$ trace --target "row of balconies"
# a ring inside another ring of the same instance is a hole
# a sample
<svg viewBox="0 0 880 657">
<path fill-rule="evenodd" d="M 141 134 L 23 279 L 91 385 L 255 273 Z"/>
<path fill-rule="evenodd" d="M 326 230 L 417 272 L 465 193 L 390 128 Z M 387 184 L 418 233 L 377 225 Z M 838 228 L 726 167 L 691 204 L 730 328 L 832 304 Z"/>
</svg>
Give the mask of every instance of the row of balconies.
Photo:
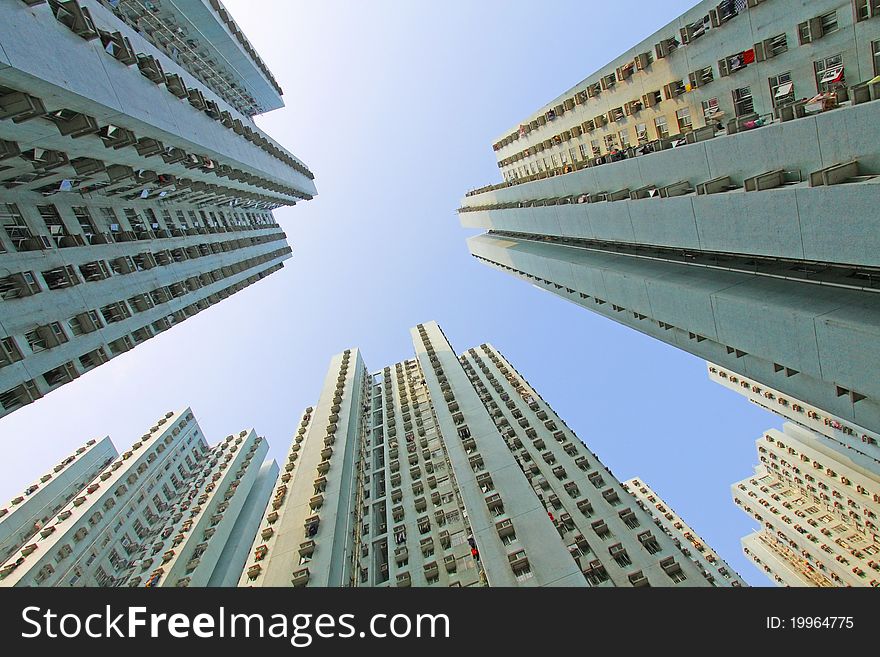
<svg viewBox="0 0 880 657">
<path fill-rule="evenodd" d="M 135 331 L 130 336 L 126 335 L 108 343 L 108 347 L 112 356 L 108 355 L 102 346 L 79 357 L 80 365 L 86 369 L 91 369 L 115 356 L 130 350 L 137 344 L 169 328 L 174 324 L 194 315 L 221 300 L 280 269 L 283 265 L 279 263 L 271 267 L 257 273 L 192 304 Z M 0 407 L 8 413 L 41 398 L 43 394 L 35 380 L 28 380 L 0 394 Z M 73 376 L 71 372 L 78 372 L 72 360 L 61 366 L 63 373 L 57 368 L 48 371 L 50 379 L 57 381 L 54 385 L 47 380 L 47 386 L 59 385 L 69 377 Z M 58 331 L 63 335 L 63 331 L 58 324 Z"/>
<path fill-rule="evenodd" d="M 103 195 L 117 195 L 137 189 L 137 198 L 145 188 L 154 191 L 174 187 L 161 195 L 165 201 L 176 200 L 191 193 L 216 195 L 220 201 L 245 199 L 260 203 L 277 205 L 290 203 L 285 200 L 253 192 L 210 184 L 203 181 L 181 178 L 169 173 L 160 173 L 150 170 L 136 170 L 131 166 L 104 162 L 93 158 L 71 158 L 66 152 L 44 149 L 22 151 L 16 142 L 5 142 L 4 150 L 16 153 L 33 164 L 38 172 L 46 172 L 69 166 L 80 183 L 103 172 L 108 180 L 81 185 L 78 190 L 92 192 L 102 190 Z M 165 164 L 179 164 L 189 169 L 196 169 L 282 194 L 309 199 L 309 195 L 217 162 L 206 157 L 189 154 L 178 148 L 165 149 L 160 142 L 147 138 L 138 139 L 132 132 L 115 126 L 96 127 L 86 133 L 98 136 L 107 148 L 118 149 L 127 146 L 136 147 L 140 153 L 151 153 L 154 141 L 159 146 Z M 50 119 L 70 110 L 61 110 L 47 115 L 40 99 L 0 87 L 0 117 L 8 116 L 17 122 L 39 116 Z M 116 185 L 131 180 L 132 185 L 113 191 L 109 186 Z M 65 190 L 56 186 L 38 191 L 51 193 Z M 7 182 L 7 187 L 17 186 L 31 181 Z M 65 243 L 64 246 L 76 246 L 76 243 Z"/>
<path fill-rule="evenodd" d="M 137 65 L 140 73 L 157 85 L 165 84 L 168 91 L 177 97 L 186 100 L 197 110 L 202 111 L 225 127 L 233 130 L 263 150 L 309 178 L 314 178 L 311 172 L 278 147 L 228 112 L 220 110 L 216 102 L 206 99 L 198 89 L 188 89 L 180 76 L 164 73 L 158 60 L 147 54 L 135 53 L 129 39 L 118 32 L 110 32 L 96 27 L 87 9 L 73 0 L 50 3 L 56 18 L 79 36 L 88 41 L 99 38 L 105 52 L 126 66 Z M 254 52 L 253 57 L 277 90 L 277 83 Z M 83 135 L 80 121 L 68 129 L 76 136 Z M 40 0 L 24 0 L 28 5 L 39 4 Z M 249 53 L 254 51 L 249 43 Z"/>
<path fill-rule="evenodd" d="M 615 86 L 628 80 L 635 72 L 648 69 L 655 59 L 661 59 L 670 55 L 679 45 L 690 43 L 706 33 L 706 26 L 710 24 L 714 27 L 718 27 L 737 14 L 734 9 L 732 15 L 727 7 L 733 4 L 721 2 L 716 9 L 710 10 L 706 17 L 680 29 L 681 42 L 675 38 L 661 39 L 654 47 L 653 53 L 649 51 L 636 55 L 632 61 L 618 67 L 614 72 L 603 75 L 595 82 L 556 105 L 493 145 L 493 150 L 498 151 L 513 142 L 525 137 L 529 133 L 560 117 L 577 106 L 586 104 L 590 99 L 600 96 L 604 91 L 614 90 Z M 759 61 L 777 54 L 779 48 L 772 43 L 773 38 L 759 44 L 755 44 L 755 50 L 760 52 Z M 691 80 L 692 86 L 706 83 L 698 76 L 695 80 Z M 756 5 L 764 0 L 748 0 L 749 7 Z"/>
</svg>

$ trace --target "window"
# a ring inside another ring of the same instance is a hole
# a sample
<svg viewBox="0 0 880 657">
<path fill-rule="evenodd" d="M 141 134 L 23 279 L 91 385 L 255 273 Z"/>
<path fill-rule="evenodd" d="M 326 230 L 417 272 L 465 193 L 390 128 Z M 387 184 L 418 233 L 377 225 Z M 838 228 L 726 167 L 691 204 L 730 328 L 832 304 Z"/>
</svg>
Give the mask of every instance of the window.
<svg viewBox="0 0 880 657">
<path fill-rule="evenodd" d="M 676 114 L 679 131 L 681 133 L 692 130 L 692 121 L 689 108 L 685 107 L 677 111 Z"/>
<path fill-rule="evenodd" d="M 855 17 L 857 22 L 860 22 L 876 16 L 880 15 L 880 0 L 854 0 Z"/>
<path fill-rule="evenodd" d="M 750 87 L 747 86 L 733 90 L 732 94 L 736 116 L 738 117 L 750 114 L 754 112 L 754 108 L 753 99 Z"/>
<path fill-rule="evenodd" d="M 765 51 L 766 58 L 773 57 L 783 53 L 788 50 L 786 33 L 781 34 L 773 37 L 766 42 Z"/>
<path fill-rule="evenodd" d="M 687 90 L 683 80 L 676 80 L 664 86 L 664 96 L 667 100 L 675 98 L 680 95 L 684 94 Z"/>
<path fill-rule="evenodd" d="M 618 132 L 618 137 L 621 148 L 628 148 L 630 145 L 628 134 L 628 129 L 623 129 Z"/>
<path fill-rule="evenodd" d="M 832 32 L 837 31 L 839 27 L 837 19 L 836 10 L 814 18 L 808 21 L 803 22 L 798 25 L 798 31 L 799 43 L 802 45 L 807 44 L 819 39 Z"/>
<path fill-rule="evenodd" d="M 610 151 L 615 148 L 616 148 L 617 144 L 617 135 L 613 134 L 608 134 L 604 136 L 604 141 L 606 150 Z"/>
<path fill-rule="evenodd" d="M 794 102 L 795 95 L 790 71 L 769 78 L 768 81 L 774 108 L 781 107 Z"/>
<path fill-rule="evenodd" d="M 593 156 L 599 156 L 601 153 L 600 143 L 598 139 L 593 139 L 595 140 L 591 140 L 591 148 Z"/>
<path fill-rule="evenodd" d="M 7 337 L 0 340 L 0 367 L 3 367 L 13 362 L 19 361 L 24 358 L 13 337 Z"/>
<path fill-rule="evenodd" d="M 711 121 L 716 120 L 715 116 L 720 110 L 718 98 L 712 98 L 701 102 L 704 119 L 707 124 Z"/>
<path fill-rule="evenodd" d="M 534 577 L 534 574 L 531 570 L 530 566 L 526 565 L 526 566 L 515 571 L 516 580 L 519 582 L 523 582 Z"/>
<path fill-rule="evenodd" d="M 57 245 L 61 238 L 69 234 L 57 209 L 54 205 L 40 205 L 36 207 L 45 224 L 46 228 L 49 233 L 55 240 Z"/>
<path fill-rule="evenodd" d="M 609 551 L 617 564 L 621 567 L 625 567 L 632 564 L 631 560 L 622 544 L 619 543 L 610 547 Z"/>
<path fill-rule="evenodd" d="M 679 569 L 668 574 L 670 578 L 674 583 L 679 583 L 684 581 L 687 579 L 683 571 Z"/>
<path fill-rule="evenodd" d="M 102 218 L 107 222 L 109 230 L 112 232 L 118 232 L 120 229 L 117 218 L 113 209 L 112 208 L 102 207 L 100 210 Z"/>
<path fill-rule="evenodd" d="M 839 28 L 836 12 L 836 10 L 819 17 L 822 30 L 822 36 L 826 35 L 835 31 Z"/>
<path fill-rule="evenodd" d="M 812 36 L 810 28 L 810 21 L 799 23 L 798 28 L 798 32 L 799 44 L 803 45 L 812 42 Z"/>
<path fill-rule="evenodd" d="M 41 272 L 47 286 L 51 290 L 55 290 L 62 289 L 77 285 L 81 282 L 76 272 L 72 266 L 65 266 Z"/>
<path fill-rule="evenodd" d="M 25 337 L 32 351 L 35 353 L 46 350 L 68 341 L 67 337 L 59 323 L 53 322 L 51 324 L 37 328 L 25 334 Z"/>
<path fill-rule="evenodd" d="M 33 236 L 16 204 L 0 204 L 0 219 L 7 235 L 16 250 L 21 250 L 23 244 Z"/>
<path fill-rule="evenodd" d="M 817 91 L 821 93 L 831 91 L 841 85 L 846 85 L 842 57 L 840 53 L 814 62 L 815 75 L 817 86 Z"/>
<path fill-rule="evenodd" d="M 664 139 L 669 137 L 669 132 L 668 127 L 667 120 L 665 116 L 662 115 L 655 118 L 654 122 L 658 140 L 659 139 Z"/>
<path fill-rule="evenodd" d="M 73 207 L 72 210 L 78 222 L 83 233 L 87 239 L 92 237 L 98 231 L 87 207 Z"/>
<path fill-rule="evenodd" d="M 648 140 L 647 125 L 646 123 L 636 124 L 635 129 L 636 136 L 639 144 L 647 143 Z"/>
<path fill-rule="evenodd" d="M 586 144 L 580 144 L 579 148 L 581 156 L 581 159 L 586 159 L 589 157 Z M 875 68 L 876 66 L 876 57 L 875 59 Z"/>
</svg>

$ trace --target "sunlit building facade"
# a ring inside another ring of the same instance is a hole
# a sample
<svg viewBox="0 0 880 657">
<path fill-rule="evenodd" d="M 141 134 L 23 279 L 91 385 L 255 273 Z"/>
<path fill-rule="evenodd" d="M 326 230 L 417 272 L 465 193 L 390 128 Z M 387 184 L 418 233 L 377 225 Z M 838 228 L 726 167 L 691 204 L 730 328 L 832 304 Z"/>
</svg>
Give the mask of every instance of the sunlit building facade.
<svg viewBox="0 0 880 657">
<path fill-rule="evenodd" d="M 65 587 L 143 587 L 228 585 L 237 581 L 277 475 L 277 465 L 263 463 L 269 446 L 250 429 L 209 448 L 190 409 L 177 412 L 169 412 L 118 457 L 108 439 L 87 446 L 87 450 L 77 455 L 82 464 L 66 463 L 71 481 L 63 495 L 53 494 L 63 502 L 41 519 L 33 534 L 23 539 L 15 538 L 13 551 L 0 565 L 0 587 L 44 586 Z M 13 517 L 14 513 L 0 519 L 0 532 Z M 37 501 L 21 502 L 22 510 Z M 29 518 L 40 514 L 27 509 Z M 49 489 L 52 479 L 43 483 Z M 92 477 L 78 475 L 87 471 Z"/>
<path fill-rule="evenodd" d="M 653 490 L 641 478 L 633 478 L 623 482 L 623 488 L 635 497 L 639 506 L 650 514 L 655 524 L 670 536 L 676 544 L 680 546 L 684 555 L 691 559 L 708 579 L 716 586 L 725 587 L 735 587 L 746 586 L 745 582 L 731 566 L 704 540 Z"/>
<path fill-rule="evenodd" d="M 100 440 L 90 440 L 35 481 L 28 485 L 0 510 L 0 563 L 5 562 L 10 555 L 16 552 L 32 539 L 38 531 L 114 460 L 119 455 L 108 436 Z"/>
<path fill-rule="evenodd" d="M 875 432 L 880 431 L 880 350 L 880 305 L 877 294 L 880 269 L 876 208 L 880 150 L 880 90 L 880 20 L 875 2 L 853 0 L 706 2 L 697 5 L 532 114 L 495 141 L 494 147 L 505 181 L 467 193 L 458 212 L 463 226 L 487 231 L 468 240 L 472 255 L 482 262 L 622 324 L 729 369 Z"/>
<path fill-rule="evenodd" d="M 280 269 L 292 251 L 271 211 L 316 195 L 312 172 L 255 125 L 252 116 L 283 106 L 280 87 L 226 10 L 216 1 L 81 0 L 68 2 L 5 2 L 0 5 L 0 266 L 0 416 L 13 411 Z"/>
<path fill-rule="evenodd" d="M 877 515 L 880 511 L 880 477 L 859 465 L 814 432 L 792 423 L 786 423 L 781 431 L 769 429 L 757 443 L 760 463 L 752 476 L 732 486 L 733 501 L 760 524 L 758 529 L 742 540 L 744 553 L 777 584 L 785 586 L 821 587 L 858 586 L 880 587 L 880 529 Z"/>
<path fill-rule="evenodd" d="M 334 356 L 317 403 L 304 411 L 239 585 L 244 586 L 346 586 L 350 587 L 465 586 L 709 586 L 711 582 L 613 476 L 504 357 L 487 343 L 457 355 L 437 323 L 430 322 L 411 329 L 415 357 L 370 373 L 357 349 Z"/>
</svg>

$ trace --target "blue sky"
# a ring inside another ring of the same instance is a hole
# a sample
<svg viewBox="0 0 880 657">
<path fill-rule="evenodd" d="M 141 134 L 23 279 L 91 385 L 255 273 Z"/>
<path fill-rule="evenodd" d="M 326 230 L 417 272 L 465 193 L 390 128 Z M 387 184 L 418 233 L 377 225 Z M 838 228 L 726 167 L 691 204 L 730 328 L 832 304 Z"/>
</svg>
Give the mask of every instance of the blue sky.
<svg viewBox="0 0 880 657">
<path fill-rule="evenodd" d="M 358 345 L 372 370 L 412 356 L 408 328 L 436 319 L 460 352 L 486 341 L 499 348 L 620 480 L 639 475 L 752 584 L 768 586 L 769 580 L 741 555 L 739 541 L 755 524 L 731 502 L 730 484 L 750 475 L 757 460 L 754 442 L 766 428 L 781 426 L 781 420 L 707 380 L 704 362 L 478 263 L 469 256 L 455 210 L 466 190 L 500 180 L 491 143 L 527 115 L 690 7 L 692 0 L 591 2 L 561 0 L 548 4 L 520 0 L 370 1 L 224 0 L 283 88 L 287 107 L 259 118 L 257 123 L 311 167 L 320 193 L 313 201 L 275 212 L 295 252 L 283 270 L 0 421 L 0 499 L 6 500 L 89 438 L 110 434 L 119 448 L 126 448 L 166 411 L 191 405 L 210 443 L 252 425 L 271 442 L 271 455 L 282 459 L 303 408 L 315 402 L 331 355 Z"/>
</svg>

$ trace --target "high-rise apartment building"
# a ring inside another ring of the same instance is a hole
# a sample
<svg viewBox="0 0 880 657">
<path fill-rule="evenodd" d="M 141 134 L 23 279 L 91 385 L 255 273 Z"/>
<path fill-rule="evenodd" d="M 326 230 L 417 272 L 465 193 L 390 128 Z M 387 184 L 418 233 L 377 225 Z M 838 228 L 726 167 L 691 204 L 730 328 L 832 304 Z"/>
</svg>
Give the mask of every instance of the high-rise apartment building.
<svg viewBox="0 0 880 657">
<path fill-rule="evenodd" d="M 880 531 L 877 520 L 880 509 L 880 476 L 864 468 L 814 432 L 793 423 L 786 423 L 782 431 L 770 430 L 757 442 L 760 462 L 753 476 L 733 485 L 732 490 L 735 503 L 759 523 L 760 527 L 742 540 L 744 553 L 780 585 L 829 587 L 836 586 L 863 586 L 880 587 Z"/>
<path fill-rule="evenodd" d="M 790 396 L 733 371 L 728 370 L 714 363 L 707 363 L 709 379 L 745 397 L 753 403 L 771 412 L 787 419 L 815 433 L 817 438 L 865 469 L 880 475 L 880 434 L 852 423 L 848 420 L 818 408 L 804 401 Z"/>
<path fill-rule="evenodd" d="M 411 329 L 415 357 L 370 374 L 357 349 L 334 356 L 317 404 L 305 410 L 240 581 L 240 586 L 674 586 L 707 586 L 711 583 L 665 532 L 657 528 L 648 514 L 498 351 L 486 343 L 458 357 L 438 325 L 432 322 Z"/>
<path fill-rule="evenodd" d="M 9 413 L 279 269 L 292 252 L 271 211 L 316 194 L 312 172 L 255 125 L 253 115 L 283 106 L 279 85 L 223 6 L 215 0 L 105 0 L 55 1 L 27 0 L 0 4 L 0 276 L 0 415 Z"/>
<path fill-rule="evenodd" d="M 635 497 L 639 506 L 650 514 L 655 524 L 670 536 L 677 545 L 681 546 L 683 554 L 692 560 L 702 572 L 704 576 L 717 586 L 726 586 L 735 587 L 746 586 L 745 582 L 731 566 L 705 541 L 655 492 L 642 479 L 634 478 L 623 482 L 623 488 Z"/>
<path fill-rule="evenodd" d="M 67 489 L 73 499 L 54 509 L 33 534 L 0 564 L 0 586 L 187 586 L 226 585 L 237 581 L 274 483 L 277 466 L 262 463 L 269 445 L 251 430 L 230 437 L 213 448 L 208 446 L 190 409 L 166 414 L 125 452 L 108 464 L 103 454 L 114 450 L 107 440 L 92 445 L 98 467 L 67 466 L 96 475 L 90 479 L 79 476 Z M 0 529 L 10 520 L 2 518 Z M 30 518 L 40 514 L 29 510 Z"/>
<path fill-rule="evenodd" d="M 873 431 L 880 431 L 880 350 L 880 320 L 876 174 L 880 174 L 880 102 L 880 85 L 871 82 L 880 72 L 880 9 L 868 0 L 726 1 L 703 1 L 525 119 L 493 144 L 506 182 L 468 192 L 459 211 L 462 225 L 489 231 L 468 240 L 472 254 L 481 261 L 639 331 L 723 366 Z"/>
<path fill-rule="evenodd" d="M 53 468 L 27 487 L 0 510 L 0 563 L 5 562 L 9 556 L 21 548 L 53 517 L 112 462 L 119 455 L 108 436 L 100 440 L 91 440 L 64 459 Z"/>
</svg>

